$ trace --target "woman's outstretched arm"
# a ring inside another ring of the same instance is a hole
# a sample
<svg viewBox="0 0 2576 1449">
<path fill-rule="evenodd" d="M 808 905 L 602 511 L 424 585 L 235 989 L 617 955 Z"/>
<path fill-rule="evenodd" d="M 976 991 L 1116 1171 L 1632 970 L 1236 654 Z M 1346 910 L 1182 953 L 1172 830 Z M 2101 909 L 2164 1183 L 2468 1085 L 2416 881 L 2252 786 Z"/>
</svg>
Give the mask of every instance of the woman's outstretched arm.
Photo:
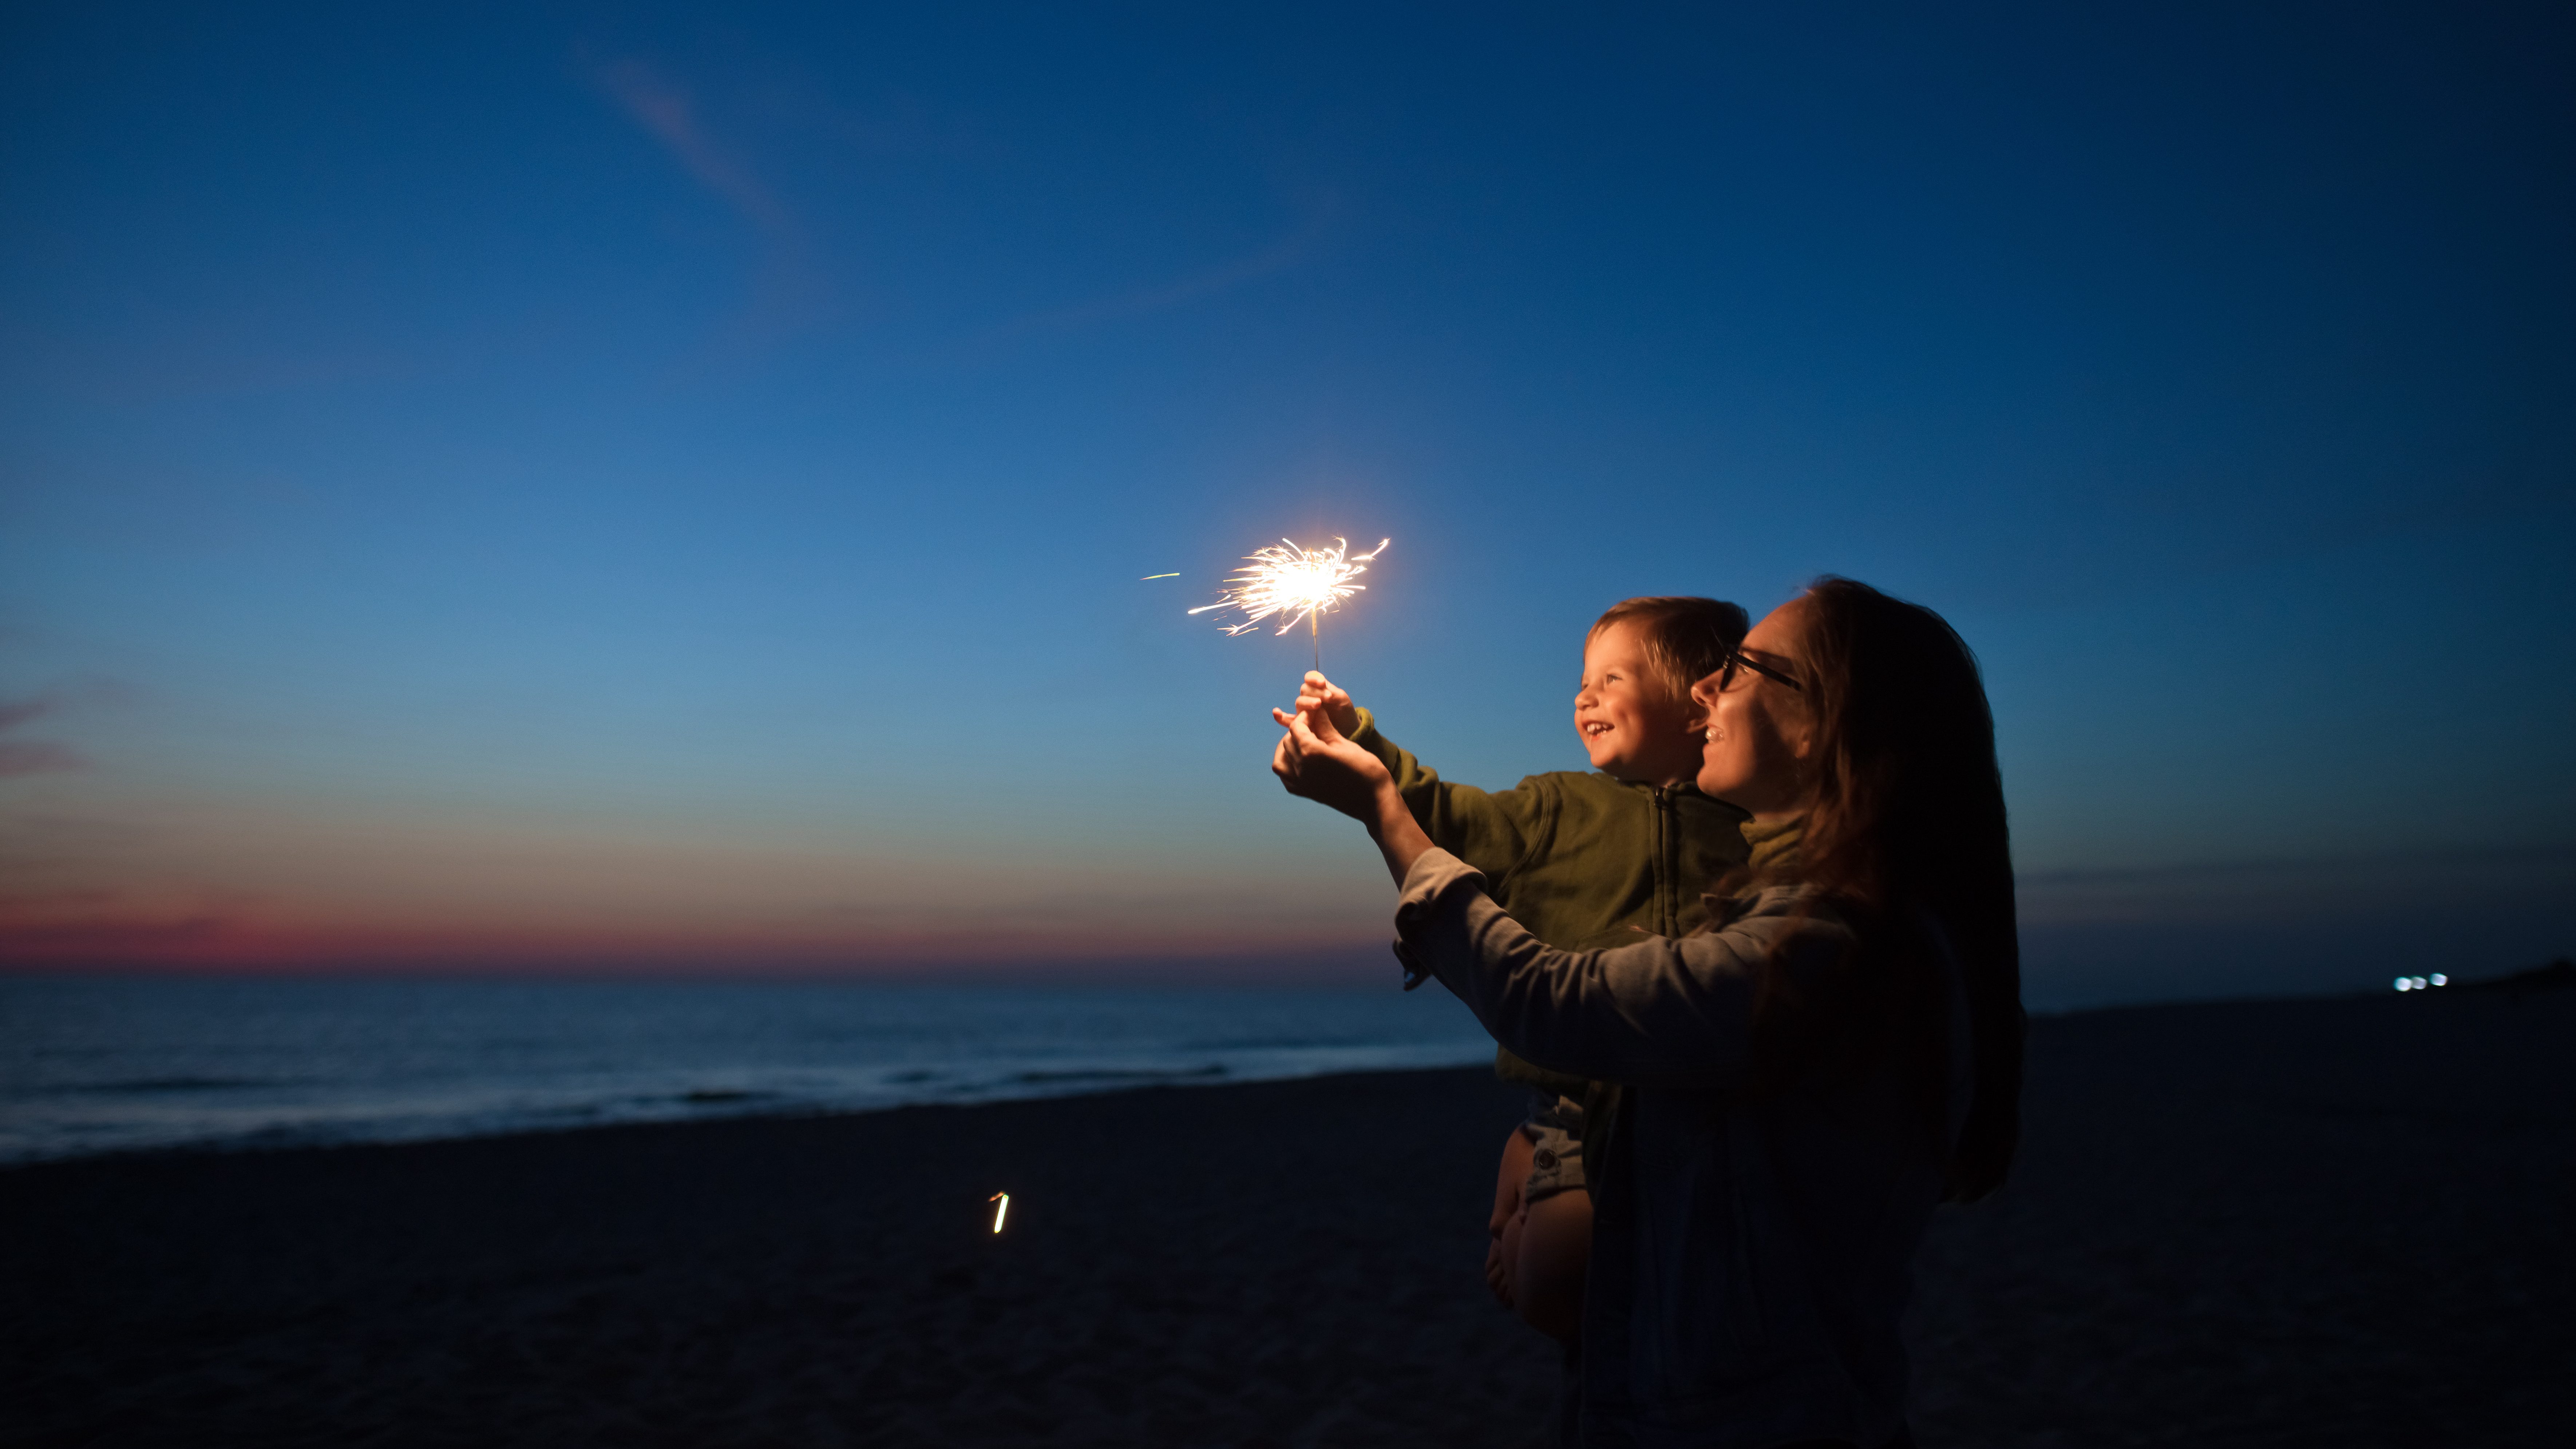
<svg viewBox="0 0 2576 1449">
<path fill-rule="evenodd" d="M 1435 846 L 1410 815 L 1382 761 L 1341 735 L 1321 708 L 1272 712 L 1285 729 L 1272 765 L 1285 787 L 1366 824 L 1403 896 L 1397 915 L 1400 948 L 1410 963 L 1444 981 L 1501 1044 L 1536 1065 L 1600 1080 L 1705 1084 L 1743 1071 L 1751 1057 L 1751 1008 L 1757 975 L 1772 966 L 1772 949 L 1795 925 L 1808 938 L 1793 958 L 1840 955 L 1842 931 L 1821 921 L 1794 922 L 1784 914 L 1754 914 L 1723 931 L 1679 940 L 1656 938 L 1607 951 L 1567 952 L 1546 947 L 1485 896 L 1482 875 Z"/>
<path fill-rule="evenodd" d="M 1398 951 L 1414 969 L 1436 977 L 1464 1002 L 1499 1043 L 1538 1066 L 1605 1081 L 1676 1086 L 1715 1086 L 1735 1079 L 1752 1064 L 1754 998 L 1766 973 L 1785 970 L 1794 978 L 1831 967 L 1850 945 L 1849 933 L 1829 919 L 1796 916 L 1791 892 L 1768 893 L 1750 912 L 1721 930 L 1680 938 L 1652 938 L 1614 949 L 1572 952 L 1547 947 L 1510 918 L 1484 893 L 1482 876 L 1443 851 L 1417 852 L 1397 911 Z"/>
</svg>

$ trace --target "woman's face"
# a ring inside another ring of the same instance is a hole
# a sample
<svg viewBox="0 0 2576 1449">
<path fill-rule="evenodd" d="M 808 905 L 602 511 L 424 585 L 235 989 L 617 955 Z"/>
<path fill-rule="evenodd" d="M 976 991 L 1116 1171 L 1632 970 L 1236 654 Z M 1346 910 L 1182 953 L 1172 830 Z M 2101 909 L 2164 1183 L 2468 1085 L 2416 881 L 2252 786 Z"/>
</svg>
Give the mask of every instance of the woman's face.
<svg viewBox="0 0 2576 1449">
<path fill-rule="evenodd" d="M 1705 733 L 1697 784 L 1703 792 L 1761 817 L 1794 814 L 1805 809 L 1810 788 L 1806 763 L 1812 747 L 1811 715 L 1799 692 L 1748 669 L 1738 668 L 1721 691 L 1722 671 L 1700 680 L 1691 691 L 1694 700 L 1705 713 Z M 1782 605 L 1752 628 L 1743 641 L 1742 653 L 1795 676 L 1804 676 L 1801 642 L 1807 605 L 1803 597 Z"/>
</svg>

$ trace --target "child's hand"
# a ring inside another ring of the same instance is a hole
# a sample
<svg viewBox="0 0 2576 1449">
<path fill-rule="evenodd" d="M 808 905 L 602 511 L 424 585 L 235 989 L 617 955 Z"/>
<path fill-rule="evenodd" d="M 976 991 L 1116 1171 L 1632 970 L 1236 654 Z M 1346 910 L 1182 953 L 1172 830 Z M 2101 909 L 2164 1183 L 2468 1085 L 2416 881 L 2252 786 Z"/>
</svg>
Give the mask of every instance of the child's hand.
<svg viewBox="0 0 2576 1449">
<path fill-rule="evenodd" d="M 1320 706 L 1293 713 L 1273 709 L 1274 719 L 1287 730 L 1274 753 L 1273 770 L 1290 793 L 1318 801 L 1378 830 L 1391 813 L 1411 827 L 1386 766 L 1366 750 L 1346 739 L 1334 726 L 1327 712 Z M 1430 848 L 1426 837 L 1414 853 Z"/>
<path fill-rule="evenodd" d="M 1355 735 L 1360 727 L 1359 713 L 1350 695 L 1317 671 L 1308 671 L 1303 678 L 1296 708 L 1299 712 L 1321 707 L 1340 734 L 1346 737 Z"/>
</svg>

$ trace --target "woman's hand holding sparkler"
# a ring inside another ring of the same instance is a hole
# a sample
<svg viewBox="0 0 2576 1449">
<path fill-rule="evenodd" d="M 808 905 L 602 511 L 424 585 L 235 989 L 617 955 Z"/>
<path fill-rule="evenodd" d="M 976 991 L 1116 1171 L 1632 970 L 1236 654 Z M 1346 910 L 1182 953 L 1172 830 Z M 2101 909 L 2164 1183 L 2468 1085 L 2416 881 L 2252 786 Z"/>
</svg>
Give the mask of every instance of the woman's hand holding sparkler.
<svg viewBox="0 0 2576 1449">
<path fill-rule="evenodd" d="M 1317 671 L 1309 671 L 1304 675 L 1296 707 L 1301 712 L 1320 705 L 1337 731 L 1345 737 L 1355 736 L 1360 727 L 1359 713 L 1350 695 Z"/>
<path fill-rule="evenodd" d="M 1273 709 L 1273 718 L 1286 730 L 1274 754 L 1273 770 L 1290 793 L 1322 803 L 1375 829 L 1390 810 L 1410 818 L 1395 790 L 1391 774 L 1380 760 L 1344 736 L 1325 705 L 1302 694 L 1295 712 Z"/>
<path fill-rule="evenodd" d="M 1415 860 L 1434 847 L 1400 796 L 1384 763 L 1343 735 L 1322 700 L 1308 707 L 1302 700 L 1296 713 L 1273 709 L 1274 719 L 1286 729 L 1274 755 L 1272 769 L 1290 793 L 1315 800 L 1364 823 L 1379 846 L 1394 880 L 1401 886 Z"/>
</svg>

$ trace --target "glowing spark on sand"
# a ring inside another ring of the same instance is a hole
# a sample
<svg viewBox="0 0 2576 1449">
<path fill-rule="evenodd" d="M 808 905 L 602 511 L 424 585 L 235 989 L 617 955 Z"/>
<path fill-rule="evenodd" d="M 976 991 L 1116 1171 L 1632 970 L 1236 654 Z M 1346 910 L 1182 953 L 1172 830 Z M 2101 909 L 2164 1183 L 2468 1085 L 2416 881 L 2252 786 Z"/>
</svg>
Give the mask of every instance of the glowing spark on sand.
<svg viewBox="0 0 2576 1449">
<path fill-rule="evenodd" d="M 1316 617 L 1366 587 L 1352 582 L 1392 541 L 1384 540 L 1367 554 L 1347 555 L 1347 539 L 1338 539 L 1331 548 L 1307 549 L 1288 539 L 1281 545 L 1267 546 L 1246 557 L 1245 566 L 1235 572 L 1217 602 L 1188 611 L 1193 614 L 1234 607 L 1246 615 L 1242 622 L 1224 629 L 1230 636 L 1247 632 L 1275 615 L 1285 619 L 1277 633 L 1285 635 L 1301 619 L 1309 624 L 1320 668 L 1320 645 Z"/>
<path fill-rule="evenodd" d="M 987 1200 L 999 1202 L 991 1230 L 995 1235 L 1002 1231 L 1004 1219 L 1009 1205 L 1009 1195 L 1005 1193 L 997 1193 Z"/>
</svg>

